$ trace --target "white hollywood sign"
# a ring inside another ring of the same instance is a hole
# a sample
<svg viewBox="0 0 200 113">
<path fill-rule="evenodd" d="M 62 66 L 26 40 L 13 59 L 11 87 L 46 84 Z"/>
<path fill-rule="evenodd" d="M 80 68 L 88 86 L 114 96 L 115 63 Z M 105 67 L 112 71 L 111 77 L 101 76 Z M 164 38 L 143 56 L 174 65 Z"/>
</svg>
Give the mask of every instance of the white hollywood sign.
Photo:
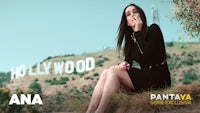
<svg viewBox="0 0 200 113">
<path fill-rule="evenodd" d="M 92 57 L 88 57 L 84 59 L 86 60 L 79 60 L 75 63 L 74 61 L 69 61 L 63 62 L 65 61 L 57 62 L 53 62 L 55 63 L 49 62 L 44 62 L 41 64 L 37 64 L 36 69 L 37 70 L 33 71 L 32 66 L 28 66 L 30 67 L 28 69 L 25 65 L 21 65 L 15 68 L 12 68 L 11 71 L 11 79 L 22 77 L 23 77 L 28 73 L 29 76 L 40 75 L 46 75 L 50 74 L 50 68 L 53 67 L 54 67 L 54 73 L 57 75 L 62 75 L 63 73 L 70 74 L 74 72 L 74 68 L 76 68 L 76 71 L 79 73 L 81 73 L 85 71 L 90 71 L 94 69 L 95 67 L 95 59 Z M 41 67 L 43 67 L 43 70 L 41 70 Z M 26 73 L 27 68 L 28 70 Z"/>
</svg>

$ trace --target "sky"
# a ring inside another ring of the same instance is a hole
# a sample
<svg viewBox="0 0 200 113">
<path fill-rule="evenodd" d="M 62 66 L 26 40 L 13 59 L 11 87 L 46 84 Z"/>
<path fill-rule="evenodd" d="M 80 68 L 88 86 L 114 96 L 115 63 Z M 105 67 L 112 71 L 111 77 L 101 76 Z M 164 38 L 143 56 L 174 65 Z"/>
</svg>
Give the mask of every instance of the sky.
<svg viewBox="0 0 200 113">
<path fill-rule="evenodd" d="M 173 4 L 170 0 L 119 0 L 121 1 L 113 0 L 44 0 L 0 0 L 0 37 L 1 41 L 0 48 L 0 72 L 6 72 L 10 71 L 12 67 L 16 67 L 22 64 L 29 65 L 33 65 L 40 62 L 50 56 L 73 54 L 79 55 L 85 53 L 89 53 L 102 51 L 105 46 L 111 48 L 116 48 L 118 28 L 121 18 L 122 13 L 124 8 L 131 3 L 135 3 L 143 9 L 147 18 L 148 25 L 152 24 L 152 4 L 156 4 L 158 10 L 159 22 L 164 38 L 165 42 L 175 41 L 179 41 L 180 37 L 184 33 L 181 28 L 180 23 L 175 20 L 172 20 L 173 14 L 171 8 Z M 186 38 L 183 40 L 190 41 L 194 41 Z"/>
</svg>

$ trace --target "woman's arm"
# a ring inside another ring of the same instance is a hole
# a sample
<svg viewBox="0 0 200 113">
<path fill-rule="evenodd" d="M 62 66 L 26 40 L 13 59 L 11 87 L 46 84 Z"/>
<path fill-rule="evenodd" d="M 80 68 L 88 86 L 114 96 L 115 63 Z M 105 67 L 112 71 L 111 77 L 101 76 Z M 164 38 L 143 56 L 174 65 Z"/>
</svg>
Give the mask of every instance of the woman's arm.
<svg viewBox="0 0 200 113">
<path fill-rule="evenodd" d="M 138 50 L 143 52 L 141 53 L 140 51 L 141 55 L 140 53 L 142 59 L 145 58 L 149 58 L 150 60 L 153 55 L 153 54 L 157 54 L 155 53 L 160 51 L 158 50 L 160 50 L 163 43 L 164 43 L 163 40 L 163 36 L 161 31 L 158 25 L 154 24 L 153 23 L 150 27 L 146 38 L 148 39 L 145 39 L 141 31 L 138 31 L 134 33 L 136 40 L 137 44 L 138 43 L 140 49 L 142 50 Z"/>
</svg>

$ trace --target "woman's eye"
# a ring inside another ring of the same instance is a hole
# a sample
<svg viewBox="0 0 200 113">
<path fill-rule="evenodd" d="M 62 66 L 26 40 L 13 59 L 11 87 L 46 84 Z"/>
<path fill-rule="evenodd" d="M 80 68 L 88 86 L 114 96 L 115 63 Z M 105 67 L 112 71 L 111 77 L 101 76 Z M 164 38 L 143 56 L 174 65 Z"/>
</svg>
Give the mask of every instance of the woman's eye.
<svg viewBox="0 0 200 113">
<path fill-rule="evenodd" d="M 129 13 L 127 14 L 126 15 L 126 16 L 130 16 L 132 14 Z"/>
<path fill-rule="evenodd" d="M 137 11 L 133 11 L 134 15 L 136 13 L 140 13 Z"/>
</svg>

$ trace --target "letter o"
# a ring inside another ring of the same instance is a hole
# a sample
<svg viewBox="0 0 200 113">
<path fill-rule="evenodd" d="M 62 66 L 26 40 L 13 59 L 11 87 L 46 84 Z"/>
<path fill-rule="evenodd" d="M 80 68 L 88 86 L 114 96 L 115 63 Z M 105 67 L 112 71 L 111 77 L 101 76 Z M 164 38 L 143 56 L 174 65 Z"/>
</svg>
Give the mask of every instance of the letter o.
<svg viewBox="0 0 200 113">
<path fill-rule="evenodd" d="M 20 65 L 17 70 L 18 70 L 18 76 L 21 77 L 25 76 L 26 72 L 26 66 L 24 65 Z"/>
<path fill-rule="evenodd" d="M 78 73 L 81 73 L 85 71 L 85 61 L 84 60 L 80 60 L 76 62 L 76 68 Z"/>
<path fill-rule="evenodd" d="M 65 63 L 65 72 L 68 74 L 72 73 L 74 70 L 74 62 L 73 61 L 69 61 Z"/>
</svg>

